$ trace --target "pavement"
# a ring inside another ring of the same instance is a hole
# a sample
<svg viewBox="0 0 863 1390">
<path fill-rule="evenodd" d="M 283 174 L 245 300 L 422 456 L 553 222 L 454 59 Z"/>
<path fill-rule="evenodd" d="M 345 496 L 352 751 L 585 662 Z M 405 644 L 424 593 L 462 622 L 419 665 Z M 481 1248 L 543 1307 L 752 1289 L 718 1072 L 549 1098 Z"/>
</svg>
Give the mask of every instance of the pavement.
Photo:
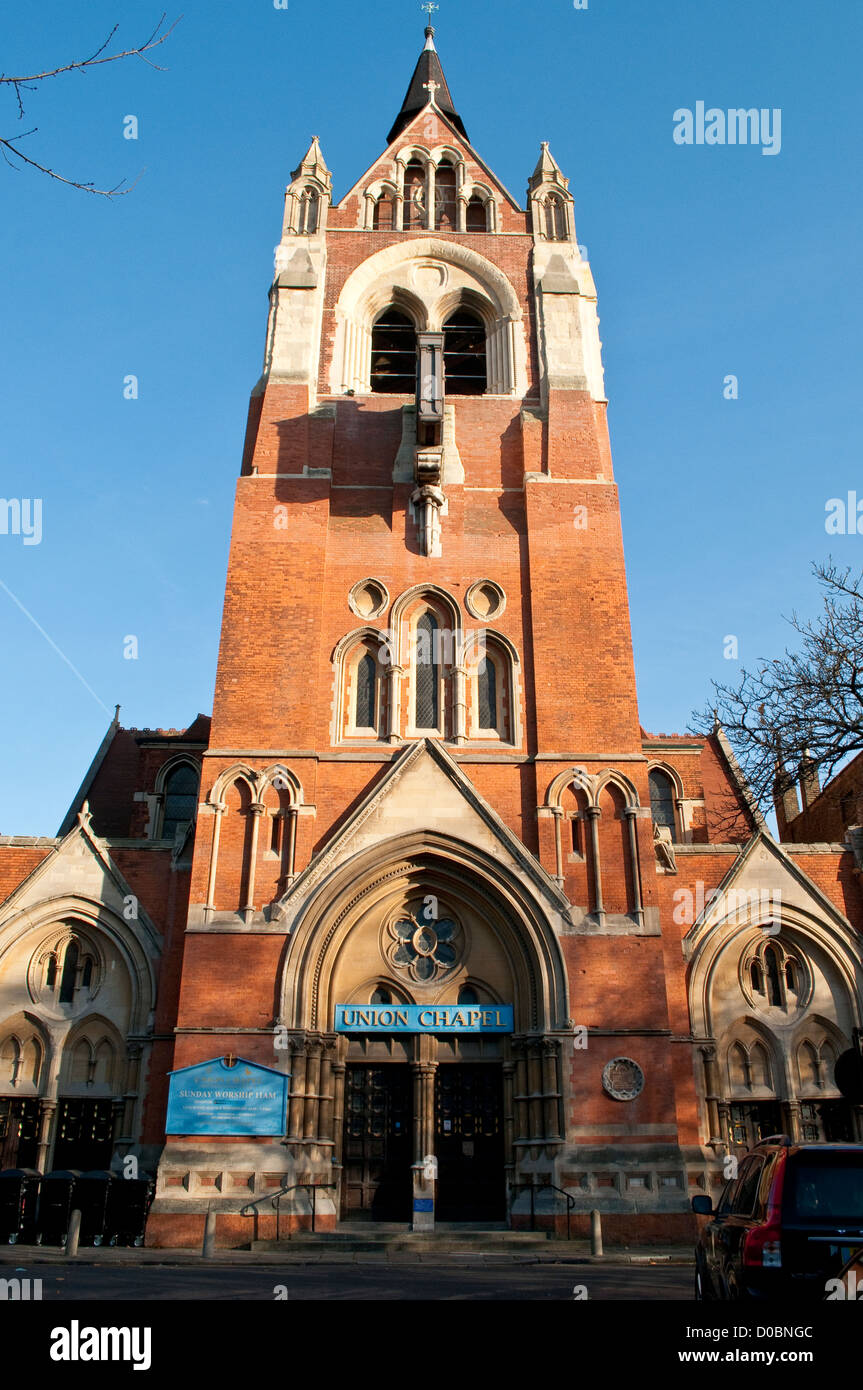
<svg viewBox="0 0 863 1390">
<path fill-rule="evenodd" d="M 591 1255 L 588 1241 L 548 1241 L 549 1250 L 488 1249 L 472 1248 L 461 1251 L 436 1251 L 431 1243 L 426 1248 L 413 1250 L 351 1252 L 340 1250 L 332 1244 L 322 1242 L 320 1247 L 291 1250 L 289 1241 L 278 1251 L 256 1251 L 237 1249 L 218 1249 L 205 1259 L 199 1250 L 114 1247 L 80 1247 L 78 1254 L 72 1258 L 59 1248 L 37 1245 L 0 1245 L 0 1267 L 26 1267 L 40 1265 L 113 1266 L 136 1268 L 151 1266 L 215 1266 L 256 1267 L 294 1265 L 354 1265 L 361 1264 L 406 1265 L 447 1263 L 492 1265 L 515 1264 L 552 1264 L 618 1266 L 684 1266 L 693 1264 L 693 1246 L 612 1247 L 601 1256 Z"/>
</svg>

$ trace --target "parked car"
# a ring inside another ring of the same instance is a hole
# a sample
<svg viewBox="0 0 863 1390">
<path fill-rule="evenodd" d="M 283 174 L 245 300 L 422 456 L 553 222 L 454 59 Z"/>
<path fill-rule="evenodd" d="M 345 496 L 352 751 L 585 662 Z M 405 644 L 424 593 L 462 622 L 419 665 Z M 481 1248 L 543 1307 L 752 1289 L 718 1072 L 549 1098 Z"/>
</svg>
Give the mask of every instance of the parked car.
<svg viewBox="0 0 863 1390">
<path fill-rule="evenodd" d="M 740 1161 L 737 1175 L 725 1188 L 714 1211 L 710 1196 L 695 1196 L 691 1203 L 696 1214 L 711 1217 L 702 1227 L 696 1248 L 695 1298 L 701 1299 L 825 1298 L 827 1281 L 837 1276 L 856 1254 L 863 1254 L 863 1144 L 795 1144 L 786 1136 L 774 1136 L 762 1141 Z"/>
</svg>

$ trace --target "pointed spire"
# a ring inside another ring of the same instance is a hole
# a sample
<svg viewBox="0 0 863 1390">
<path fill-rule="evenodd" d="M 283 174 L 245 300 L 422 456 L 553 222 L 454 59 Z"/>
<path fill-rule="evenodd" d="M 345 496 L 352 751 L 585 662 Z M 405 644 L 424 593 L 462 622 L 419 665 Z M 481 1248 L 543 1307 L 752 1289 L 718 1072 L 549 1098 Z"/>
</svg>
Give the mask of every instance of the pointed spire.
<svg viewBox="0 0 863 1390">
<path fill-rule="evenodd" d="M 541 153 L 535 169 L 529 181 L 529 188 L 532 190 L 546 184 L 556 184 L 564 190 L 568 189 L 569 179 L 564 176 L 557 162 L 551 153 L 548 141 L 543 141 L 541 147 Z"/>
<path fill-rule="evenodd" d="M 395 140 L 417 114 L 430 104 L 447 117 L 465 139 L 469 139 L 464 125 L 454 106 L 434 42 L 434 29 L 430 24 L 425 31 L 426 41 L 416 66 L 400 112 L 387 138 L 388 145 Z"/>
<path fill-rule="evenodd" d="M 313 136 L 309 149 L 297 169 L 292 172 L 292 181 L 301 178 L 315 178 L 324 188 L 330 188 L 332 184 L 332 175 L 326 164 L 317 135 Z"/>
</svg>

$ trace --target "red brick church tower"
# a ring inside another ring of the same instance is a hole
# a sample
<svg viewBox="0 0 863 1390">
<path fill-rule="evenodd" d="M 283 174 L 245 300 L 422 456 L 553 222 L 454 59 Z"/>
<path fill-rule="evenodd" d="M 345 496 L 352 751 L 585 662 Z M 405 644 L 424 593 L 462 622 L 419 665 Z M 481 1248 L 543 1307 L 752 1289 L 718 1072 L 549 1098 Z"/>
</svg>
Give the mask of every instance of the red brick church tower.
<svg viewBox="0 0 863 1390">
<path fill-rule="evenodd" d="M 250 1239 L 242 1206 L 292 1186 L 281 1210 L 302 1221 L 310 1198 L 298 1184 L 319 1183 L 318 1219 L 521 1221 L 530 1209 L 529 1185 L 542 1186 L 541 1210 L 563 1214 L 568 1191 L 582 1223 L 599 1206 L 614 1232 L 683 1233 L 690 1193 L 714 1182 L 743 1102 L 786 1108 L 779 1120 L 801 1125 L 800 1079 L 784 1082 L 750 992 L 778 969 L 764 957 L 764 889 L 788 882 L 795 909 L 781 948 L 783 1014 L 822 989 L 812 1047 L 846 1045 L 860 1006 L 849 989 L 830 1013 L 823 983 L 855 949 L 840 888 L 813 884 L 764 831 L 723 736 L 652 738 L 639 727 L 618 496 L 611 462 L 594 281 L 576 239 L 573 193 L 545 143 L 520 204 L 476 151 L 450 95 L 431 29 L 384 151 L 339 201 L 317 137 L 290 180 L 272 287 L 263 373 L 253 392 L 236 501 L 211 736 L 203 763 L 173 1069 L 228 1057 L 290 1074 L 284 1133 L 170 1133 L 162 1156 L 151 1240 L 197 1239 L 207 1205 L 220 1212 L 220 1240 Z M 753 909 L 742 928 L 711 906 L 710 890 L 742 873 Z M 807 957 L 799 944 L 816 902 L 833 936 Z M 728 1055 L 744 1048 L 749 1090 L 741 1093 Z"/>
</svg>

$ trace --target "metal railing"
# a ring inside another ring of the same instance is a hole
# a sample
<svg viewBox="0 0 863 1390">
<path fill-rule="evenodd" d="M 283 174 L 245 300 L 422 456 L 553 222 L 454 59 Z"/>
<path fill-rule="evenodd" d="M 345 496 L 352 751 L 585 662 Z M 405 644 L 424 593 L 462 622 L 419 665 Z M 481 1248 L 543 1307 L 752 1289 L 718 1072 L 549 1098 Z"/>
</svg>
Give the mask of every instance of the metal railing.
<svg viewBox="0 0 863 1390">
<path fill-rule="evenodd" d="M 571 1241 L 571 1213 L 576 1205 L 576 1200 L 569 1192 L 551 1183 L 534 1184 L 529 1182 L 512 1186 L 511 1191 L 514 1195 L 526 1190 L 530 1192 L 530 1215 L 531 1219 L 530 1230 L 536 1231 L 536 1210 L 535 1203 L 536 1193 L 552 1191 L 564 1197 L 566 1201 L 567 1239 Z"/>
<path fill-rule="evenodd" d="M 281 1240 L 280 1227 L 280 1211 L 281 1201 L 283 1197 L 295 1191 L 300 1190 L 311 1192 L 311 1230 L 314 1234 L 316 1230 L 316 1191 L 320 1189 L 336 1189 L 337 1183 L 297 1183 L 289 1186 L 283 1187 L 273 1194 L 267 1194 L 245 1205 L 238 1214 L 245 1217 L 257 1217 L 260 1205 L 269 1201 L 276 1213 L 276 1241 Z M 292 1233 L 289 1227 L 288 1239 L 292 1239 Z"/>
</svg>

